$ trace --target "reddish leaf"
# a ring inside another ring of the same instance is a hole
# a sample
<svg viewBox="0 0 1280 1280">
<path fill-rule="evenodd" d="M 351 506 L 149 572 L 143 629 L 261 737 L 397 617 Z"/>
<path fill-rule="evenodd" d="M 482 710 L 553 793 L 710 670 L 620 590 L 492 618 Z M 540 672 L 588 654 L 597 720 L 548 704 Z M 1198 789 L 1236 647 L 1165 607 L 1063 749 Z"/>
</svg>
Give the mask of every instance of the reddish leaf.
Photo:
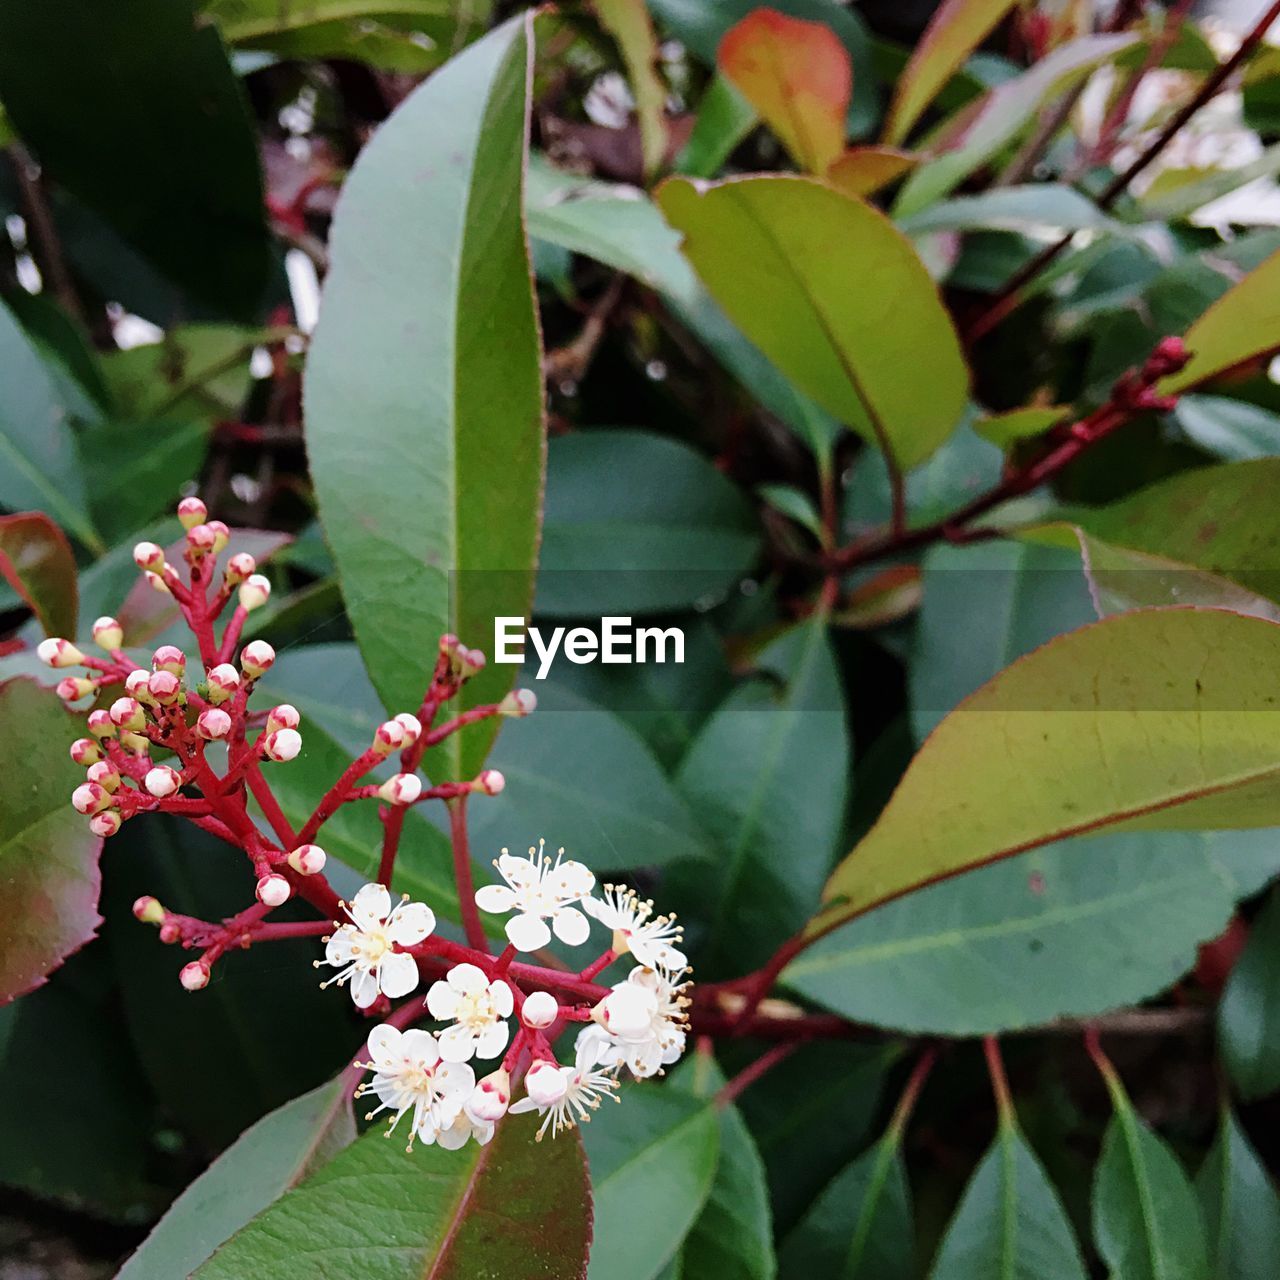
<svg viewBox="0 0 1280 1280">
<path fill-rule="evenodd" d="M 101 920 L 97 908 L 100 886 L 99 859 L 102 841 L 88 832 L 87 821 L 70 806 L 70 793 L 84 777 L 69 758 L 67 748 L 75 733 L 75 723 L 54 694 L 23 678 L 0 685 L 0 879 L 4 908 L 0 918 L 0 1005 L 42 984 L 53 969 L 92 938 Z"/>
<path fill-rule="evenodd" d="M 44 514 L 30 512 L 0 517 L 0 573 L 31 608 L 46 634 L 71 638 L 75 636 L 78 610 L 76 566 L 71 546 L 59 526 Z"/>
<path fill-rule="evenodd" d="M 826 174 L 826 181 L 846 194 L 862 197 L 869 196 L 906 174 L 918 163 L 918 158 L 910 153 L 896 148 L 880 146 L 850 148 L 830 166 Z"/>
<path fill-rule="evenodd" d="M 846 117 L 852 90 L 852 72 L 849 54 L 835 33 L 826 24 L 793 18 L 768 8 L 755 10 L 726 33 L 717 52 L 720 69 L 758 111 L 801 167 L 822 174 L 843 149 Z"/>
</svg>

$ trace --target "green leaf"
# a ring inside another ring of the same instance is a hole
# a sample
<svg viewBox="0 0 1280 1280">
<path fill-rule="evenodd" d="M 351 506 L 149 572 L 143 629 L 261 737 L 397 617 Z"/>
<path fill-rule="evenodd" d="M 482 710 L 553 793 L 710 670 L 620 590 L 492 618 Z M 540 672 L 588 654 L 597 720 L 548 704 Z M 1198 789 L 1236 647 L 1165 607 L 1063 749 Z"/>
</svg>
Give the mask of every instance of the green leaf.
<svg viewBox="0 0 1280 1280">
<path fill-rule="evenodd" d="M 304 29 L 318 23 L 342 19 L 376 19 L 391 15 L 409 17 L 440 18 L 449 16 L 456 7 L 451 0 L 204 0 L 200 7 L 205 15 L 216 23 L 229 44 L 251 44 L 260 38 Z"/>
<path fill-rule="evenodd" d="M 797 627 L 775 640 L 757 659 L 760 668 L 783 684 L 758 679 L 739 687 L 705 725 L 682 761 L 676 785 L 719 847 L 711 861 L 680 869 L 673 893 L 699 905 L 698 915 L 707 922 L 698 944 L 699 964 L 736 973 L 764 961 L 812 909 L 842 829 L 850 750 L 840 681 L 822 618 Z"/>
<path fill-rule="evenodd" d="M 877 824 L 836 870 L 823 893 L 828 908 L 810 928 L 816 933 L 936 880 L 1073 835 L 1112 829 L 1250 828 L 1280 822 L 1276 783 L 1280 770 L 1276 700 L 1269 674 L 1280 660 L 1280 628 L 1270 622 L 1211 609 L 1167 609 L 1120 615 L 1057 638 L 1011 665 L 944 719 L 918 753 Z"/>
<path fill-rule="evenodd" d="M 1248 359 L 1280 349 L 1280 250 L 1252 270 L 1208 308 L 1185 334 L 1184 340 L 1193 357 L 1181 371 L 1162 381 L 1157 389 L 1163 394 L 1173 394 L 1198 385 Z"/>
<path fill-rule="evenodd" d="M 901 142 L 935 96 L 1013 5 L 1013 0 L 946 0 L 934 12 L 906 67 L 896 81 L 893 99 L 884 128 L 885 140 L 891 144 Z"/>
<path fill-rule="evenodd" d="M 738 489 L 706 459 L 681 442 L 630 428 L 577 432 L 559 439 L 550 446 L 541 564 L 535 608 L 539 616 L 578 616 L 631 615 L 685 608 L 727 594 L 754 563 L 760 547 L 759 526 L 750 504 Z M 601 477 L 615 477 L 618 482 L 601 484 Z"/>
<path fill-rule="evenodd" d="M 73 417 L 82 412 L 91 417 L 97 412 L 86 398 L 71 399 L 67 381 L 58 379 L 5 305 L 0 302 L 0 505 L 16 510 L 37 510 L 45 512 L 92 550 L 101 551 L 103 546 L 85 512 L 88 501 L 84 472 L 72 426 Z M 3 10 L 0 6 L 0 30 L 3 26 Z"/>
<path fill-rule="evenodd" d="M 1134 1109 L 1117 1079 L 1107 1075 L 1115 1112 L 1106 1132 L 1093 1188 L 1093 1227 L 1096 1244 L 1112 1275 L 1127 1280 L 1210 1280 L 1203 1221 L 1190 1181 L 1169 1146 L 1147 1126 Z"/>
<path fill-rule="evenodd" d="M 641 1083 L 623 1090 L 621 1106 L 600 1111 L 581 1132 L 589 1163 L 594 1207 L 594 1240 L 586 1280 L 653 1280 L 675 1253 L 711 1191 L 718 1158 L 718 1128 L 715 1110 L 706 1102 L 670 1088 Z"/>
<path fill-rule="evenodd" d="M 98 862 L 103 841 L 89 832 L 86 819 L 70 806 L 68 797 L 84 776 L 66 754 L 78 724 L 55 695 L 29 680 L 19 679 L 0 684 L 0 881 L 4 884 L 5 924 L 0 939 L 0 1005 L 42 984 L 53 969 L 92 938 L 102 921 L 97 909 L 101 881 Z"/>
<path fill-rule="evenodd" d="M 958 197 L 932 205 L 928 210 L 900 219 L 901 230 L 914 237 L 936 231 L 1001 230 L 1039 234 L 1101 228 L 1109 224 L 1109 220 L 1094 203 L 1071 187 L 1057 184 L 1035 184 L 994 189 L 984 194 Z"/>
<path fill-rule="evenodd" d="M 986 1280 L 997 1275 L 1004 1280 L 1086 1280 L 1086 1272 L 1074 1234 L 1060 1200 L 1040 1162 L 1012 1122 L 1002 1121 L 995 1141 L 976 1170 L 949 1225 L 930 1273 L 935 1280 Z"/>
<path fill-rule="evenodd" d="M 178 283 L 225 313 L 252 318 L 260 306 L 271 267 L 257 141 L 243 95 L 214 26 L 197 22 L 192 0 L 123 0 L 106 6 L 82 0 L 50 0 L 37 6 L 6 0 L 0 6 L 0 96 L 18 132 L 54 177 Z"/>
<path fill-rule="evenodd" d="M 223 1243 L 269 1205 L 327 1162 L 355 1139 L 355 1125 L 346 1083 L 340 1078 L 306 1093 L 267 1115 L 250 1128 L 180 1195 L 120 1271 L 117 1280 L 166 1280 L 190 1274 Z"/>
<path fill-rule="evenodd" d="M 1003 450 L 1022 440 L 1034 438 L 1068 417 L 1070 411 L 1060 406 L 1029 407 L 987 417 L 974 424 L 974 432 Z"/>
<path fill-rule="evenodd" d="M 1268 1172 L 1231 1111 L 1224 1108 L 1218 1135 L 1196 1178 L 1195 1187 L 1204 1214 L 1213 1275 L 1216 1280 L 1269 1280 L 1275 1258 L 1280 1257 L 1280 1202 Z"/>
<path fill-rule="evenodd" d="M 0 516 L 0 574 L 31 608 L 47 636 L 75 637 L 77 621 L 77 571 L 73 552 L 60 528 L 42 513 Z"/>
<path fill-rule="evenodd" d="M 349 1278 L 354 1257 L 365 1274 L 384 1280 L 469 1280 L 473 1277 L 539 1274 L 573 1280 L 584 1275 L 592 1231 L 591 1197 L 581 1145 L 573 1134 L 535 1145 L 536 1117 L 508 1117 L 498 1126 L 491 1143 L 449 1152 L 433 1144 L 405 1153 L 402 1139 L 387 1141 L 381 1128 L 371 1130 L 253 1220 L 194 1273 L 198 1280 L 241 1280 L 249 1274 L 264 1280 L 294 1280 L 303 1273 L 313 1280 Z"/>
<path fill-rule="evenodd" d="M 712 177 L 756 125 L 759 119 L 755 110 L 731 81 L 721 75 L 715 75 L 709 83 L 699 103 L 693 127 L 687 142 L 676 160 L 676 171 L 691 177 Z"/>
<path fill-rule="evenodd" d="M 1233 1083 L 1247 1099 L 1261 1097 L 1280 1089 L 1280 893 L 1273 892 L 1252 924 L 1246 948 L 1232 970 L 1218 1012 L 1218 1028 L 1221 1050 Z"/>
<path fill-rule="evenodd" d="M 666 155 L 668 138 L 665 112 L 668 89 L 657 68 L 660 54 L 652 22 L 643 0 L 592 0 L 601 25 L 616 41 L 623 61 L 635 106 L 635 113 L 640 133 L 644 176 L 649 179 L 662 165 Z"/>
<path fill-rule="evenodd" d="M 531 15 L 504 24 L 450 62 L 405 100 L 363 151 L 343 188 L 330 239 L 332 265 L 304 379 L 308 450 L 322 521 L 339 570 L 349 616 L 374 683 L 389 712 L 416 710 L 431 677 L 439 635 L 452 631 L 472 647 L 486 644 L 495 615 L 527 615 L 536 557 L 544 456 L 540 349 L 522 216 L 523 171 L 531 50 Z M 492 720 L 449 749 L 447 773 L 475 774 L 497 730 Z M 496 701 L 510 686 L 515 669 L 492 663 L 466 686 L 465 705 Z"/>
<path fill-rule="evenodd" d="M 910 1190 L 901 1151 L 901 1133 L 892 1129 L 835 1177 L 784 1241 L 779 1259 L 781 1280 L 808 1280 L 816 1275 L 838 1280 L 915 1280 L 915 1239 Z"/>
<path fill-rule="evenodd" d="M 1225 461 L 1240 461 L 1280 455 L 1280 416 L 1249 402 L 1208 395 L 1185 395 L 1179 401 L 1172 415 L 1175 422 L 1194 443 Z"/>
<path fill-rule="evenodd" d="M 953 325 L 925 268 L 908 241 L 873 207 L 807 178 L 768 175 L 700 186 L 677 177 L 659 187 L 658 200 L 669 222 L 684 234 L 684 252 L 730 318 L 806 393 L 908 469 L 929 456 L 955 427 L 967 401 L 969 376 Z M 923 349 L 929 352 L 931 377 L 926 381 L 911 375 Z"/>
</svg>

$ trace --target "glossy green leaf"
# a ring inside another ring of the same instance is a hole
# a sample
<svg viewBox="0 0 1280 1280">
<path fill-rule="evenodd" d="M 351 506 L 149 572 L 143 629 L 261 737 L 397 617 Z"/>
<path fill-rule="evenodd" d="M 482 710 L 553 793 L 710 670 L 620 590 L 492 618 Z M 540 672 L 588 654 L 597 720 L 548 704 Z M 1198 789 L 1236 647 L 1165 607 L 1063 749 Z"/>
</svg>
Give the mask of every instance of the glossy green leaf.
<svg viewBox="0 0 1280 1280">
<path fill-rule="evenodd" d="M 491 1142 L 483 1148 L 472 1142 L 457 1152 L 424 1145 L 407 1154 L 401 1140 L 386 1141 L 382 1128 L 374 1128 L 249 1223 L 193 1274 L 200 1280 L 241 1280 L 249 1274 L 264 1280 L 296 1280 L 300 1267 L 311 1280 L 336 1280 L 350 1275 L 354 1256 L 363 1272 L 380 1280 L 467 1280 L 484 1275 L 505 1276 L 542 1275 L 581 1280 L 592 1235 L 592 1201 L 581 1145 L 573 1132 L 553 1142 L 535 1143 L 536 1117 L 510 1117 L 499 1125 Z"/>
<path fill-rule="evenodd" d="M 1210 609 L 1167 609 L 1116 616 L 1051 641 L 1006 669 L 947 716 L 921 748 L 878 822 L 833 875 L 823 893 L 828 908 L 812 927 L 818 932 L 936 880 L 1076 834 L 1113 829 L 1185 829 L 1269 826 L 1280 822 L 1280 718 L 1269 674 L 1280 660 L 1280 627 L 1262 620 Z"/>
<path fill-rule="evenodd" d="M 1210 1280 L 1203 1219 L 1191 1183 L 1171 1149 L 1138 1115 L 1116 1078 L 1108 1078 L 1115 1112 L 1106 1132 L 1094 1182 L 1092 1213 L 1095 1243 L 1114 1276 L 1130 1280 Z"/>
<path fill-rule="evenodd" d="M 901 1134 L 891 1130 L 837 1175 L 785 1239 L 779 1258 L 781 1280 L 808 1280 L 816 1275 L 834 1280 L 912 1280 L 916 1276 L 915 1239 L 910 1189 L 901 1150 Z"/>
<path fill-rule="evenodd" d="M 908 235 L 917 236 L 936 231 L 1004 230 L 1037 234 L 1101 228 L 1109 221 L 1094 203 L 1071 187 L 1053 184 L 1030 184 L 1000 188 L 978 195 L 958 197 L 938 203 L 921 212 L 902 219 L 899 224 Z"/>
<path fill-rule="evenodd" d="M 1252 924 L 1247 945 L 1231 973 L 1218 1013 L 1218 1027 L 1221 1050 L 1233 1083 L 1246 1098 L 1255 1098 L 1280 1090 L 1280 894 L 1273 892 Z"/>
<path fill-rule="evenodd" d="M 756 662 L 772 679 L 751 681 L 735 691 L 708 721 L 682 761 L 676 784 L 716 844 L 716 854 L 706 863 L 681 869 L 674 893 L 698 904 L 705 931 L 699 930 L 699 965 L 738 973 L 764 961 L 812 909 L 842 829 L 849 747 L 840 680 L 821 619 L 793 629 L 769 645 Z"/>
<path fill-rule="evenodd" d="M 322 523 L 338 566 L 351 623 L 375 685 L 389 712 L 416 709 L 428 684 L 440 634 L 453 631 L 469 646 L 487 648 L 494 616 L 527 614 L 537 547 L 544 454 L 540 354 L 522 212 L 524 142 L 528 107 L 531 17 L 508 22 L 460 54 L 406 99 L 362 152 L 343 188 L 331 236 L 332 264 L 304 381 L 308 450 Z M 460 757 L 452 748 L 442 772 L 474 775 L 497 731 L 493 721 L 469 735 Z M 492 663 L 466 686 L 466 704 L 495 701 L 510 687 L 514 669 Z"/>
<path fill-rule="evenodd" d="M 621 1106 L 604 1108 L 581 1130 L 590 1170 L 594 1220 L 594 1237 L 586 1280 L 653 1280 L 672 1257 L 710 1194 L 717 1165 L 719 1145 L 716 1113 L 708 1103 L 671 1088 L 642 1083 L 624 1090 Z"/>
<path fill-rule="evenodd" d="M 573 433 L 554 442 L 550 447 L 540 574 L 535 605 L 539 617 L 631 615 L 684 608 L 726 595 L 754 563 L 760 547 L 759 525 L 747 499 L 712 463 L 679 441 L 627 428 Z"/>
<path fill-rule="evenodd" d="M 42 984 L 53 969 L 92 938 L 101 922 L 97 907 L 101 880 L 98 863 L 103 841 L 89 832 L 86 819 L 70 806 L 69 795 L 83 779 L 83 772 L 68 758 L 67 749 L 80 723 L 67 713 L 58 697 L 29 680 L 19 679 L 0 684 L 0 840 L 0 883 L 4 883 L 5 923 L 0 936 L 0 1005 Z"/>
<path fill-rule="evenodd" d="M 166 1280 L 190 1274 L 223 1243 L 278 1198 L 329 1161 L 355 1139 L 355 1124 L 347 1088 L 341 1077 L 287 1103 L 252 1126 L 182 1193 L 119 1272 L 118 1280 Z"/>
<path fill-rule="evenodd" d="M 1280 455 L 1280 415 L 1248 402 L 1207 395 L 1185 395 L 1179 401 L 1173 413 L 1173 419 L 1192 441 L 1224 461 L 1241 461 Z"/>
<path fill-rule="evenodd" d="M 50 0 L 37 6 L 6 0 L 0 7 L 0 95 L 17 131 L 55 178 L 178 284 L 225 313 L 252 318 L 262 304 L 270 263 L 257 144 L 243 95 L 214 26 L 198 22 L 192 0 L 123 0 L 106 6 L 87 0 Z"/>
<path fill-rule="evenodd" d="M 676 160 L 676 171 L 692 177 L 712 177 L 758 122 L 758 115 L 751 105 L 725 76 L 716 75 L 709 83 L 699 103 L 696 118 L 688 140 Z"/>
<path fill-rule="evenodd" d="M 925 269 L 907 240 L 873 207 L 815 181 L 797 177 L 748 177 L 702 187 L 676 177 L 661 186 L 657 198 L 669 222 L 684 235 L 684 252 L 726 313 L 799 387 L 907 469 L 930 455 L 957 424 L 968 396 L 968 373 L 954 328 Z M 927 382 L 911 375 L 923 348 L 930 352 L 931 376 Z"/>
<path fill-rule="evenodd" d="M 60 528 L 41 513 L 24 513 L 10 516 L 0 516 L 0 574 L 29 606 L 46 635 L 71 638 L 76 635 L 78 597 L 77 592 L 77 571 L 73 552 Z"/>
<path fill-rule="evenodd" d="M 1232 1112 L 1224 1108 L 1218 1135 L 1196 1178 L 1195 1187 L 1204 1216 L 1213 1275 L 1216 1280 L 1269 1280 L 1276 1258 L 1280 1257 L 1280 1201 L 1269 1173 Z"/>
<path fill-rule="evenodd" d="M 1037 1157 L 1012 1122 L 1001 1122 L 995 1141 L 973 1174 L 946 1232 L 930 1273 L 934 1280 L 986 1280 L 997 1275 L 1004 1280 L 1086 1280 L 1086 1272 L 1074 1234 L 1059 1197 Z"/>
</svg>

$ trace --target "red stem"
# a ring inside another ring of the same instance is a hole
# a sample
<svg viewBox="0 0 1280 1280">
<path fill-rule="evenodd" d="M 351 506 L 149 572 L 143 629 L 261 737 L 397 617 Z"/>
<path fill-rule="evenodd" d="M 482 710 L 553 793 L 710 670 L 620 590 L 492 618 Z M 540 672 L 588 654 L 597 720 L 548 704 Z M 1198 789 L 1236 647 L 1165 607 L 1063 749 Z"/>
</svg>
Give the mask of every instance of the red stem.
<svg viewBox="0 0 1280 1280">
<path fill-rule="evenodd" d="M 800 1048 L 803 1041 L 796 1040 L 776 1044 L 730 1079 L 714 1096 L 713 1105 L 719 1109 L 723 1109 L 735 1101 L 745 1089 L 756 1082 L 775 1066 Z"/>
<path fill-rule="evenodd" d="M 459 897 L 460 914 L 467 939 L 473 949 L 488 953 L 488 940 L 476 903 L 467 825 L 467 797 L 463 795 L 448 803 L 455 881 Z"/>
<path fill-rule="evenodd" d="M 321 799 L 316 808 L 298 833 L 298 843 L 310 843 L 321 827 L 343 802 L 352 784 L 370 770 L 383 756 L 371 748 L 355 758 Z"/>
<path fill-rule="evenodd" d="M 273 831 L 286 853 L 297 847 L 299 842 L 280 806 L 261 771 L 256 755 L 250 757 L 245 775 L 248 787 L 254 796 Z"/>
</svg>

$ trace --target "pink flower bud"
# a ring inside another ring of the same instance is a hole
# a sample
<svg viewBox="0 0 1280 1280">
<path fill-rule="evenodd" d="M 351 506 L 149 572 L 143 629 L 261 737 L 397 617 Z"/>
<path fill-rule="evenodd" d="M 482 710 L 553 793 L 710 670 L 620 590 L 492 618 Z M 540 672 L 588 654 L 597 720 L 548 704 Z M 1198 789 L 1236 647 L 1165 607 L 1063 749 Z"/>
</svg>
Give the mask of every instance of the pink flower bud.
<svg viewBox="0 0 1280 1280">
<path fill-rule="evenodd" d="M 567 1081 L 558 1064 L 553 1061 L 542 1059 L 533 1063 L 525 1078 L 525 1087 L 528 1097 L 539 1107 L 549 1107 L 562 1099 L 567 1089 Z"/>
<path fill-rule="evenodd" d="M 271 732 L 282 729 L 296 729 L 300 722 L 300 715 L 296 708 L 290 704 L 279 704 L 269 712 L 266 724 L 267 731 Z"/>
<path fill-rule="evenodd" d="M 92 680 L 82 677 L 66 677 L 58 682 L 55 688 L 56 695 L 65 702 L 74 702 L 94 692 L 95 686 Z"/>
<path fill-rule="evenodd" d="M 205 988 L 209 981 L 209 967 L 202 961 L 193 961 L 182 968 L 179 975 L 180 984 L 187 990 L 193 992 Z"/>
<path fill-rule="evenodd" d="M 302 747 L 302 736 L 294 729 L 282 729 L 266 735 L 263 751 L 267 758 L 276 762 L 287 762 L 296 758 Z"/>
<path fill-rule="evenodd" d="M 230 532 L 227 525 L 219 520 L 207 521 L 207 528 L 213 531 L 214 536 L 213 553 L 218 554 L 227 547 L 230 537 Z"/>
<path fill-rule="evenodd" d="M 139 702 L 131 697 L 122 697 L 112 703 L 109 712 L 112 723 L 121 729 L 137 732 L 145 727 L 146 719 L 143 709 Z"/>
<path fill-rule="evenodd" d="M 538 1030 L 551 1026 L 559 1014 L 559 1005 L 554 996 L 544 991 L 535 991 L 527 997 L 521 1009 L 520 1017 L 525 1026 Z"/>
<path fill-rule="evenodd" d="M 187 541 L 190 554 L 195 557 L 202 558 L 215 552 L 216 531 L 207 524 L 199 523 L 188 529 L 187 534 Z"/>
<path fill-rule="evenodd" d="M 465 680 L 479 673 L 486 666 L 486 659 L 484 653 L 477 649 L 468 649 L 460 645 L 456 655 L 460 665 L 460 676 Z"/>
<path fill-rule="evenodd" d="M 116 727 L 107 710 L 99 709 L 89 713 L 87 720 L 87 728 L 94 737 L 100 739 L 114 737 L 116 733 Z"/>
<path fill-rule="evenodd" d="M 170 670 L 161 670 L 155 672 L 150 676 L 147 687 L 152 697 L 162 706 L 174 704 L 178 699 L 182 688 L 182 680 Z"/>
<path fill-rule="evenodd" d="M 420 737 L 422 732 L 422 726 L 417 717 L 408 713 L 400 713 L 394 717 L 395 722 L 400 725 L 404 733 L 404 746 L 408 747 L 414 745 Z"/>
<path fill-rule="evenodd" d="M 37 657 L 47 665 L 54 668 L 64 668 L 82 664 L 85 656 L 72 642 L 59 638 L 46 638 L 37 647 Z"/>
<path fill-rule="evenodd" d="M 378 792 L 379 796 L 388 803 L 398 807 L 412 805 L 422 793 L 422 781 L 414 774 L 399 773 L 394 775 L 381 785 Z"/>
<path fill-rule="evenodd" d="M 113 793 L 118 790 L 121 783 L 121 777 L 113 765 L 105 760 L 100 760 L 87 767 L 87 781 L 97 784 L 109 792 Z"/>
<path fill-rule="evenodd" d="M 167 921 L 160 926 L 158 935 L 161 943 L 169 946 L 182 940 L 182 931 L 180 925 L 173 921 Z"/>
<path fill-rule="evenodd" d="M 215 666 L 207 675 L 207 700 L 215 706 L 228 700 L 235 695 L 240 685 L 240 674 L 234 666 L 225 663 Z"/>
<path fill-rule="evenodd" d="M 247 611 L 253 611 L 266 603 L 271 593 L 271 584 L 265 576 L 258 574 L 253 574 L 239 588 L 238 597 L 239 605 Z"/>
<path fill-rule="evenodd" d="M 144 787 L 149 794 L 158 799 L 164 799 L 176 793 L 181 785 L 181 777 L 175 770 L 166 765 L 159 765 L 150 769 L 144 777 Z"/>
<path fill-rule="evenodd" d="M 460 646 L 460 642 L 457 636 L 450 633 L 446 633 L 440 637 L 439 645 L 439 649 L 442 654 L 452 657 L 456 652 Z"/>
<path fill-rule="evenodd" d="M 138 668 L 128 673 L 124 682 L 125 692 L 131 697 L 144 704 L 155 704 L 149 687 L 151 674 L 144 669 Z"/>
<path fill-rule="evenodd" d="M 133 558 L 139 569 L 157 573 L 163 568 L 165 561 L 163 549 L 153 542 L 144 541 L 136 544 L 133 550 Z"/>
<path fill-rule="evenodd" d="M 116 619 L 109 616 L 101 616 L 94 622 L 92 632 L 94 640 L 103 650 L 110 652 L 121 649 L 123 643 L 123 630 L 120 623 Z"/>
<path fill-rule="evenodd" d="M 327 858 L 325 851 L 317 845 L 309 844 L 294 849 L 288 856 L 288 862 L 292 869 L 302 875 L 312 875 L 317 874 L 324 869 Z"/>
<path fill-rule="evenodd" d="M 101 838 L 108 838 L 116 834 L 122 825 L 122 817 L 114 808 L 97 813 L 90 818 L 89 827 L 91 833 Z"/>
<path fill-rule="evenodd" d="M 152 589 L 161 594 L 172 594 L 169 587 L 160 574 L 149 571 L 145 573 L 145 579 L 147 583 Z"/>
<path fill-rule="evenodd" d="M 486 769 L 479 774 L 472 784 L 473 790 L 478 791 L 490 796 L 497 796 L 505 788 L 505 777 L 500 771 L 493 769 Z"/>
<path fill-rule="evenodd" d="M 176 509 L 178 517 L 184 528 L 188 531 L 201 524 L 207 519 L 207 508 L 205 503 L 196 497 L 188 497 L 182 499 L 178 504 Z"/>
<path fill-rule="evenodd" d="M 103 759 L 102 753 L 97 743 L 91 738 L 78 738 L 71 744 L 70 753 L 72 761 L 83 767 L 87 767 Z"/>
<path fill-rule="evenodd" d="M 110 794 L 98 784 L 87 781 L 72 792 L 72 804 L 76 811 L 85 815 L 92 815 L 109 807 L 112 802 Z"/>
<path fill-rule="evenodd" d="M 132 909 L 133 914 L 139 922 L 158 925 L 164 922 L 166 913 L 164 908 L 154 896 L 146 895 L 135 900 Z"/>
<path fill-rule="evenodd" d="M 240 655 L 241 669 L 248 678 L 256 679 L 269 670 L 274 663 L 276 655 L 272 646 L 263 640 L 253 640 L 243 648 Z"/>
<path fill-rule="evenodd" d="M 478 1082 L 464 1103 L 464 1110 L 473 1121 L 480 1123 L 495 1123 L 505 1115 L 510 1102 L 511 1090 L 510 1074 L 504 1069 L 499 1069 Z"/>
<path fill-rule="evenodd" d="M 136 756 L 142 757 L 148 755 L 151 744 L 145 736 L 139 733 L 122 730 L 120 734 L 120 742 L 122 746 Z"/>
<path fill-rule="evenodd" d="M 524 689 L 517 689 L 508 693 L 498 704 L 498 713 L 503 716 L 518 718 L 526 717 L 536 709 L 537 703 L 536 695 L 532 690 Z"/>
<path fill-rule="evenodd" d="M 196 731 L 201 738 L 207 741 L 218 741 L 224 739 L 229 734 L 231 727 L 231 718 L 226 712 L 216 708 L 211 708 L 201 713 L 198 717 L 196 723 Z"/>
<path fill-rule="evenodd" d="M 154 653 L 152 660 L 152 669 L 157 672 L 166 671 L 178 676 L 184 676 L 187 660 L 185 653 L 176 646 L 169 644 L 160 646 Z"/>
<path fill-rule="evenodd" d="M 229 558 L 224 574 L 225 580 L 229 585 L 234 586 L 243 582 L 256 572 L 256 562 L 253 556 L 245 552 L 241 552 Z"/>
<path fill-rule="evenodd" d="M 379 725 L 375 732 L 371 748 L 380 756 L 384 757 L 396 750 L 401 749 L 405 742 L 404 728 L 395 720 L 389 720 Z"/>
<path fill-rule="evenodd" d="M 283 876 L 277 873 L 270 873 L 263 876 L 257 881 L 256 890 L 256 895 L 259 901 L 270 907 L 278 907 L 289 899 L 291 890 L 288 880 Z"/>
</svg>

